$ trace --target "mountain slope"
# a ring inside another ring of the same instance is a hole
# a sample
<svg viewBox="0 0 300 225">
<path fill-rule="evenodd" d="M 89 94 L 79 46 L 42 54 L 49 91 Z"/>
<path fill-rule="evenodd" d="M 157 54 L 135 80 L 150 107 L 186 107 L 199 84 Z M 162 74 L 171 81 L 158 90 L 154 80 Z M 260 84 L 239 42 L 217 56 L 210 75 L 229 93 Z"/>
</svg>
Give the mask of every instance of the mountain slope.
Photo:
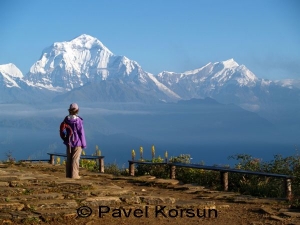
<svg viewBox="0 0 300 225">
<path fill-rule="evenodd" d="M 184 99 L 197 98 L 201 98 L 218 94 L 221 90 L 230 86 L 245 87 L 252 87 L 256 85 L 260 80 L 249 70 L 243 65 L 239 65 L 232 59 L 226 61 L 213 63 L 209 63 L 203 67 L 195 70 L 189 71 L 182 73 L 177 73 L 164 71 L 157 76 L 158 80 L 177 93 Z"/>
<path fill-rule="evenodd" d="M 24 76 L 13 64 L 0 65 L 0 103 L 8 103 L 17 102 L 30 103 L 75 101 L 128 102 L 140 102 L 149 103 L 161 101 L 166 102 L 175 102 L 182 99 L 187 100 L 194 98 L 212 97 L 222 103 L 233 103 L 247 110 L 259 113 L 272 121 L 285 120 L 300 120 L 300 96 L 299 81 L 292 80 L 276 81 L 265 80 L 257 77 L 244 65 L 240 65 L 232 59 L 220 62 L 210 63 L 200 68 L 180 73 L 163 71 L 156 76 L 143 70 L 138 63 L 123 56 L 116 56 L 96 38 L 84 34 L 67 42 L 57 42 L 44 50 L 40 59 L 30 68 L 30 72 Z"/>
<path fill-rule="evenodd" d="M 114 80 L 125 83 L 133 89 L 142 93 L 150 93 L 157 98 L 166 101 L 175 100 L 180 98 L 179 96 L 159 82 L 152 74 L 144 71 L 138 63 L 123 56 L 116 56 L 97 39 L 88 35 L 84 34 L 68 42 L 58 42 L 43 51 L 41 58 L 30 68 L 30 72 L 25 77 L 28 82 L 32 85 L 45 88 L 51 90 L 62 91 L 69 91 L 75 88 L 83 86 L 90 82 L 99 82 L 105 80 Z"/>
<path fill-rule="evenodd" d="M 20 88 L 18 81 L 19 80 L 23 78 L 23 74 L 22 73 L 14 64 L 10 63 L 8 64 L 0 65 L 0 85 L 3 87 L 12 88 L 10 87 L 15 87 Z"/>
<path fill-rule="evenodd" d="M 264 117 L 268 117 L 277 120 L 282 116 L 282 112 L 285 111 L 285 115 L 294 116 L 295 114 L 290 114 L 294 109 L 296 104 L 297 109 L 300 102 L 300 90 L 291 85 L 283 85 L 288 82 L 282 83 L 258 78 L 248 69 L 244 65 L 240 65 L 232 59 L 222 62 L 210 63 L 198 69 L 182 73 L 164 72 L 158 74 L 157 79 L 184 99 L 211 97 L 223 103 L 234 103 L 248 110 L 261 113 Z M 293 101 L 295 105 L 291 105 Z M 293 83 L 291 80 L 289 83 Z"/>
<path fill-rule="evenodd" d="M 28 84 L 24 79 L 22 72 L 12 63 L 8 64 L 0 65 L 0 103 L 21 103 L 34 104 L 43 102 L 48 101 L 56 95 L 54 92 L 46 90 L 42 90 L 39 88 L 32 85 L 28 85 Z"/>
</svg>

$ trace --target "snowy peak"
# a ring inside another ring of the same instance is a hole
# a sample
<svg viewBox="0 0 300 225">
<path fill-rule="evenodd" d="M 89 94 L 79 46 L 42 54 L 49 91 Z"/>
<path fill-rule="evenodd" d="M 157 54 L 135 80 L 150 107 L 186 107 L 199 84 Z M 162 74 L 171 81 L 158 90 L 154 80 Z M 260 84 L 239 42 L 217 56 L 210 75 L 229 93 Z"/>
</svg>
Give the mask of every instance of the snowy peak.
<svg viewBox="0 0 300 225">
<path fill-rule="evenodd" d="M 68 42 L 56 42 L 51 46 L 43 51 L 43 53 L 39 61 L 36 62 L 30 69 L 30 73 L 39 73 L 43 74 L 51 72 L 56 68 L 62 68 L 66 69 L 69 73 L 73 73 L 77 74 L 85 71 L 90 67 L 103 68 L 107 66 L 108 58 L 114 54 L 108 49 L 97 39 L 88 35 L 84 34 Z"/>
<path fill-rule="evenodd" d="M 236 61 L 235 62 L 233 58 L 230 59 L 225 61 L 220 62 L 224 65 L 225 68 L 232 68 L 240 66 L 239 65 Z"/>
<path fill-rule="evenodd" d="M 9 75 L 9 76 L 17 78 L 23 78 L 23 74 L 22 73 L 14 64 L 10 63 L 8 64 L 0 65 L 0 72 L 3 74 Z"/>
<path fill-rule="evenodd" d="M 228 88 L 240 88 L 244 87 L 251 88 L 259 84 L 260 84 L 259 79 L 249 70 L 243 65 L 239 65 L 237 62 L 232 59 L 221 61 L 222 62 L 209 63 L 201 68 L 181 73 L 166 72 L 159 73 L 157 77 L 159 81 L 176 93 L 181 97 L 185 99 L 194 98 L 202 98 L 208 96 L 214 96 L 220 93 L 224 90 Z"/>
<path fill-rule="evenodd" d="M 101 49 L 110 53 L 111 54 L 113 54 L 110 50 L 103 45 L 98 39 L 86 34 L 83 34 L 74 39 L 69 42 L 71 44 L 73 48 L 80 48 L 91 49 L 95 47 L 96 48 Z"/>
<path fill-rule="evenodd" d="M 214 65 L 211 70 L 211 80 L 213 80 L 217 82 L 217 86 L 222 86 L 226 84 L 233 83 L 234 83 L 240 86 L 254 86 L 258 80 L 258 78 L 248 69 L 243 65 L 239 65 L 234 59 L 230 59 L 228 60 L 214 63 L 213 65 Z"/>
<path fill-rule="evenodd" d="M 0 83 L 6 87 L 10 88 L 15 87 L 20 88 L 19 83 L 18 85 L 18 80 L 22 80 L 23 76 L 22 72 L 13 64 L 11 63 L 8 64 L 0 65 Z"/>
<path fill-rule="evenodd" d="M 99 82 L 106 80 L 108 81 L 112 80 L 128 85 L 134 90 L 147 93 L 153 89 L 153 95 L 157 95 L 161 100 L 178 99 L 177 95 L 162 84 L 149 73 L 143 70 L 138 63 L 123 56 L 119 56 L 115 55 L 96 38 L 89 35 L 83 34 L 67 42 L 56 42 L 44 50 L 40 59 L 30 68 L 30 72 L 26 75 L 26 79 L 29 85 L 36 86 L 40 88 L 47 89 L 59 92 L 63 90 L 69 91 L 75 88 L 83 86 L 88 83 Z"/>
</svg>

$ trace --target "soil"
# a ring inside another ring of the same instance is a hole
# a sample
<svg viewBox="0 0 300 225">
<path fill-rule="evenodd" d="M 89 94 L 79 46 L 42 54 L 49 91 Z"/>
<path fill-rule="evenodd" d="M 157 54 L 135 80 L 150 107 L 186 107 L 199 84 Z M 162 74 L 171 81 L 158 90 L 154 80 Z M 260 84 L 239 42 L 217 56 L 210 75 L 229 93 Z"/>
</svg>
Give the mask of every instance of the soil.
<svg viewBox="0 0 300 225">
<path fill-rule="evenodd" d="M 274 199 L 256 198 L 252 196 L 243 196 L 238 193 L 214 191 L 208 188 L 190 184 L 182 184 L 175 180 L 164 180 L 149 176 L 136 177 L 118 176 L 90 172 L 80 168 L 81 179 L 75 180 L 65 178 L 64 166 L 53 166 L 46 163 L 25 163 L 18 165 L 0 165 L 0 185 L 2 190 L 0 194 L 0 224 L 83 224 L 87 225 L 102 224 L 130 225 L 145 224 L 170 225 L 193 224 L 205 224 L 209 225 L 216 224 L 249 224 L 253 225 L 268 224 L 300 224 L 300 212 L 290 209 L 287 201 L 280 199 Z M 17 209 L 11 206 L 19 204 L 24 206 Z M 92 209 L 91 215 L 86 217 L 89 213 Z M 99 208 L 102 213 L 100 218 Z M 23 191 L 18 192 L 19 188 Z"/>
</svg>

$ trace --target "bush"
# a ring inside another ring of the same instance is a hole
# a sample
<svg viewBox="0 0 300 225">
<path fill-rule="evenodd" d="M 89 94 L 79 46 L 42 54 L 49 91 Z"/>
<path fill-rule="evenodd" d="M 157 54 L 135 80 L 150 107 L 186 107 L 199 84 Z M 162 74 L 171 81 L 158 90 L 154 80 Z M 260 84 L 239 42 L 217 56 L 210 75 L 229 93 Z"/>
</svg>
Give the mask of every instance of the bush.
<svg viewBox="0 0 300 225">
<path fill-rule="evenodd" d="M 128 169 L 123 168 L 119 168 L 117 164 L 115 163 L 111 163 L 113 164 L 109 164 L 105 165 L 105 173 L 112 174 L 116 176 L 124 175 L 128 175 L 129 173 L 128 174 Z"/>
<path fill-rule="evenodd" d="M 291 202 L 291 206 L 299 208 L 300 206 L 300 156 L 297 154 L 293 156 L 285 157 L 276 154 L 270 162 L 264 162 L 260 159 L 254 158 L 250 155 L 244 154 L 237 154 L 228 158 L 233 159 L 238 162 L 233 166 L 237 169 L 273 173 L 290 175 L 295 177 L 292 182 L 293 198 Z M 285 188 L 283 184 L 283 179 L 279 178 L 268 177 L 236 173 L 229 173 L 229 190 L 255 196 L 266 197 L 285 197 Z M 177 167 L 176 170 L 176 179 L 177 179 L 184 183 L 192 183 L 206 186 L 215 189 L 221 189 L 220 178 L 220 172 L 200 169 Z M 152 175 L 161 178 L 169 178 L 170 169 L 168 164 L 155 165 L 137 164 L 135 175 Z M 105 168 L 105 172 L 117 175 L 128 175 L 128 169 L 119 169 L 117 164 L 108 164 Z M 190 155 L 180 155 L 179 156 L 170 158 L 169 162 L 174 162 L 190 164 Z M 152 160 L 141 159 L 142 161 L 151 162 L 164 162 L 164 159 L 160 157 L 153 157 Z M 83 167 L 95 169 L 96 164 L 83 161 Z"/>
<path fill-rule="evenodd" d="M 98 170 L 98 166 L 96 160 L 80 159 L 80 163 L 79 161 L 80 167 L 87 169 L 91 171 L 96 171 Z"/>
</svg>

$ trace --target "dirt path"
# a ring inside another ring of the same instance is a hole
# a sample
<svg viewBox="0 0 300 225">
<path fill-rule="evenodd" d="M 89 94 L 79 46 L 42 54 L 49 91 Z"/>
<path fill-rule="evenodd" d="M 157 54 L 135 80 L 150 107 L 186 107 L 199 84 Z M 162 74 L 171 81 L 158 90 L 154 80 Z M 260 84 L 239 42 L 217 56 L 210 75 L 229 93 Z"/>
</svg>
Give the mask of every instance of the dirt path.
<svg viewBox="0 0 300 225">
<path fill-rule="evenodd" d="M 81 169 L 82 180 L 74 180 L 65 178 L 64 166 L 53 166 L 46 163 L 39 163 L 31 164 L 27 163 L 19 165 L 0 165 L 0 224 L 84 224 L 88 225 L 99 224 L 128 224 L 132 225 L 141 224 L 174 225 L 179 224 L 250 224 L 254 225 L 265 224 L 300 224 L 300 212 L 291 211 L 286 202 L 278 199 L 261 199 L 250 196 L 244 196 L 237 193 L 213 191 L 201 186 L 188 184 L 182 185 L 178 181 L 159 179 L 150 176 L 136 177 L 118 177 L 108 174 L 94 173 Z"/>
</svg>

